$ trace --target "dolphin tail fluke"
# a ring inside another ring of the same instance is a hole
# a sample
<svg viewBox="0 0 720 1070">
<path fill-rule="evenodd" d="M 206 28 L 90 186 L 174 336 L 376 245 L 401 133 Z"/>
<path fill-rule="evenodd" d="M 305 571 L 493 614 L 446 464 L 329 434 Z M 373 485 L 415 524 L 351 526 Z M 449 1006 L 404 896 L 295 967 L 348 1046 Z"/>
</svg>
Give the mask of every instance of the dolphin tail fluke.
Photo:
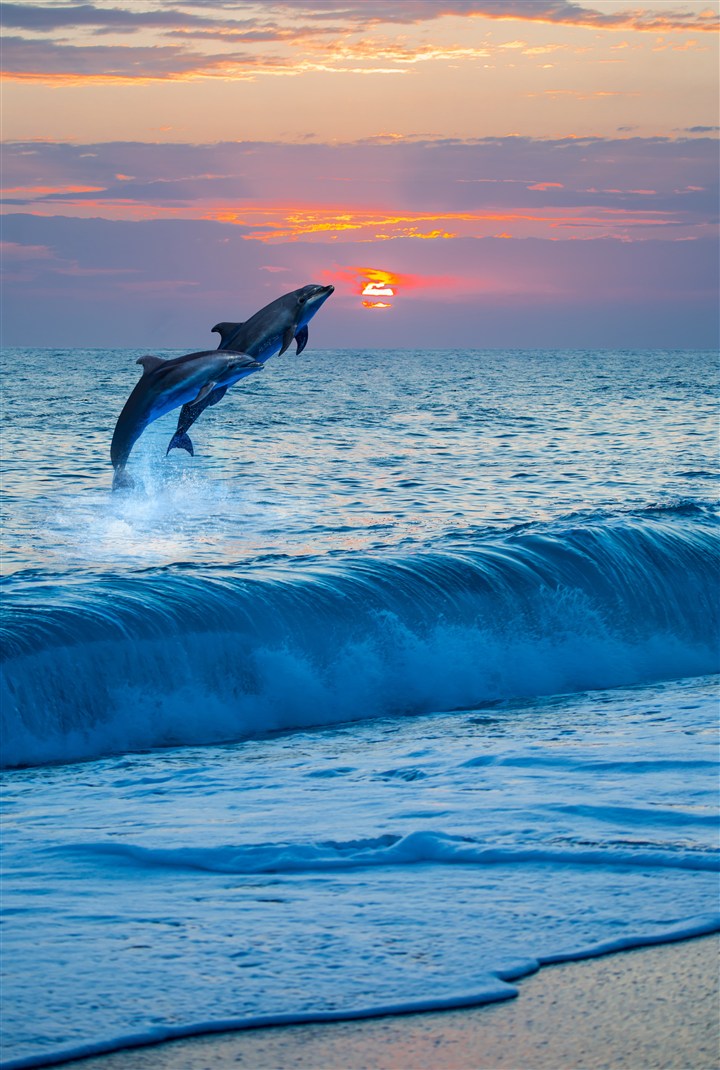
<svg viewBox="0 0 720 1070">
<path fill-rule="evenodd" d="M 185 450 L 192 456 L 194 456 L 194 449 L 192 441 L 187 433 L 180 433 L 176 432 L 170 442 L 166 452 L 166 457 L 173 448 L 180 448 Z"/>
</svg>

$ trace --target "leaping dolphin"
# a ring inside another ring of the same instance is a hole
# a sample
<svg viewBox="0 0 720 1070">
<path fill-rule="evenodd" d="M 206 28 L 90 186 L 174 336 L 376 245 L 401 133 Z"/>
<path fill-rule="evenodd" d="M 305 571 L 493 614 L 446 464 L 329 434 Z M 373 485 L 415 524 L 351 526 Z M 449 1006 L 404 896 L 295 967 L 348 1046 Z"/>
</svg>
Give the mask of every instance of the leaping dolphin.
<svg viewBox="0 0 720 1070">
<path fill-rule="evenodd" d="M 308 324 L 324 302 L 334 291 L 334 286 L 310 284 L 282 296 L 255 313 L 248 321 L 238 323 L 220 322 L 211 329 L 221 335 L 218 351 L 238 350 L 248 354 L 262 364 L 275 353 L 285 353 L 294 338 L 297 344 L 296 353 L 300 354 L 308 343 Z M 184 405 L 178 420 L 177 427 L 166 452 L 174 448 L 181 448 L 194 455 L 193 444 L 187 432 L 206 407 L 217 404 L 225 394 L 228 385 L 219 385 L 201 399 Z"/>
<path fill-rule="evenodd" d="M 154 356 L 143 356 L 136 362 L 144 367 L 142 376 L 128 398 L 117 421 L 111 444 L 111 459 L 114 469 L 113 489 L 132 486 L 134 482 L 124 470 L 132 448 L 148 424 L 180 405 L 190 402 L 201 403 L 217 389 L 225 390 L 242 376 L 262 368 L 262 364 L 243 352 L 227 349 L 199 352 L 167 360 Z"/>
</svg>

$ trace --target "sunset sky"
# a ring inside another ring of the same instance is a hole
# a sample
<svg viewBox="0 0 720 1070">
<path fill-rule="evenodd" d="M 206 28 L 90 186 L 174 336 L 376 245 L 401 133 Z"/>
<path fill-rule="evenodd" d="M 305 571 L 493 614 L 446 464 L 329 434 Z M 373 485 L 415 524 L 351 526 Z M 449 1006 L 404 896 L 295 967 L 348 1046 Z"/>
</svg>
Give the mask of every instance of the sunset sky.
<svg viewBox="0 0 720 1070">
<path fill-rule="evenodd" d="M 718 344 L 718 90 L 720 5 L 708 0 L 354 0 L 202 0 L 97 0 L 93 3 L 5 2 L 0 7 L 3 35 L 3 345 L 201 347 L 218 342 L 208 329 L 219 320 L 242 320 L 280 293 L 309 282 L 333 282 L 337 291 L 310 328 L 314 347 L 584 346 L 712 347 Z"/>
</svg>

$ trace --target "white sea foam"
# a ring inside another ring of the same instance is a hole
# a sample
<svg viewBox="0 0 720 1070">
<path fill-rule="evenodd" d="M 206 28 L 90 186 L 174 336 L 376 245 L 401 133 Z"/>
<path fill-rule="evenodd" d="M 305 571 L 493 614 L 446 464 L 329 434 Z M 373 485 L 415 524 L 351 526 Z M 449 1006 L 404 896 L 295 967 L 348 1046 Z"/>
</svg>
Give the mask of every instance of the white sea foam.
<svg viewBox="0 0 720 1070">
<path fill-rule="evenodd" d="M 29 1061 L 16 1066 L 207 1030 L 481 1002 L 513 995 L 509 981 L 545 963 L 717 930 L 716 680 L 712 678 L 524 702 L 418 718 L 374 720 L 217 748 L 198 747 L 15 772 L 5 779 L 5 956 L 15 978 L 4 1016 L 7 1053 Z"/>
</svg>

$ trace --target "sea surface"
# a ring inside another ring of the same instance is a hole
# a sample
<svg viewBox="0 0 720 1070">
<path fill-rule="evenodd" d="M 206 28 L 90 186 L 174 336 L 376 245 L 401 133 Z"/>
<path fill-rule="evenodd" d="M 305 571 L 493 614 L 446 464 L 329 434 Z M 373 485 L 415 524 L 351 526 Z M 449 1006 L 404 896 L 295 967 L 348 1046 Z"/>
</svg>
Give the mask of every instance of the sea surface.
<svg viewBox="0 0 720 1070">
<path fill-rule="evenodd" d="M 649 351 L 316 351 L 311 344 L 299 358 L 289 352 L 231 389 L 191 430 L 197 454 L 165 453 L 177 413 L 148 427 L 129 459 L 137 489 L 113 495 L 109 445 L 115 421 L 139 373 L 130 350 L 5 350 L 2 385 L 3 591 L 3 1068 L 41 1066 L 76 1055 L 220 1028 L 478 1003 L 513 996 L 515 980 L 542 964 L 720 930 L 718 895 L 718 361 L 714 353 Z"/>
</svg>

